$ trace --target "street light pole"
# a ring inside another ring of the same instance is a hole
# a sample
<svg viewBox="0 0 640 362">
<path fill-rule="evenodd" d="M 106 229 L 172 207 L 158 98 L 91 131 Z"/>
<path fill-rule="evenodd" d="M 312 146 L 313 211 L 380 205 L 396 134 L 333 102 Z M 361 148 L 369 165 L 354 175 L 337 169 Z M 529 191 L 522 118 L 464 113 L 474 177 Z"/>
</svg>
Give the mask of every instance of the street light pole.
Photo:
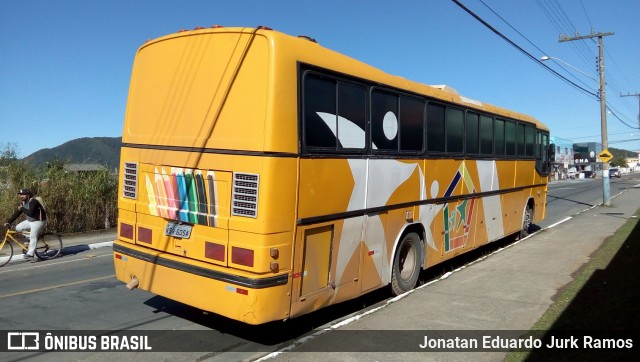
<svg viewBox="0 0 640 362">
<path fill-rule="evenodd" d="M 604 61 L 603 38 L 604 36 L 613 35 L 613 32 L 605 33 L 592 33 L 592 34 L 584 36 L 577 35 L 574 37 L 564 36 L 560 36 L 559 42 L 578 40 L 597 37 L 598 41 L 599 55 L 598 59 L 599 81 L 599 94 L 601 121 L 601 134 L 603 151 L 608 149 L 606 109 L 605 86 L 606 85 L 604 73 Z M 602 172 L 603 186 L 603 205 L 607 206 L 611 206 L 610 197 L 610 181 L 608 171 L 609 167 L 608 163 L 603 162 Z"/>
<path fill-rule="evenodd" d="M 552 60 L 557 61 L 575 70 L 588 77 L 596 82 L 598 82 L 598 80 L 592 76 L 576 67 L 566 62 L 561 59 L 555 57 L 547 56 L 545 55 L 540 58 L 540 61 L 546 61 L 551 59 Z"/>
</svg>

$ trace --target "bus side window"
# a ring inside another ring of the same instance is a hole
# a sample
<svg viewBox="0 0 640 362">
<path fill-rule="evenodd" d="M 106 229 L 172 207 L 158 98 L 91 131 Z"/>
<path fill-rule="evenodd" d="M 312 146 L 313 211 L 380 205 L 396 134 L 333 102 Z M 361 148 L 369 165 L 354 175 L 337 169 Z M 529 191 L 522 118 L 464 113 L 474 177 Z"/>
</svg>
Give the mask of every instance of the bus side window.
<svg viewBox="0 0 640 362">
<path fill-rule="evenodd" d="M 492 155 L 493 153 L 494 131 L 493 118 L 484 115 L 480 117 L 480 153 L 484 155 Z M 499 143 L 498 137 L 496 135 L 496 148 Z M 502 139 L 500 139 L 500 144 L 503 145 Z M 504 147 L 502 146 L 502 150 L 501 155 L 503 153 Z"/>
<path fill-rule="evenodd" d="M 495 154 L 499 156 L 505 156 L 505 121 L 501 119 L 496 118 L 494 125 L 495 147 Z"/>
<path fill-rule="evenodd" d="M 443 152 L 445 151 L 445 107 L 439 104 L 429 103 L 427 113 L 427 147 L 428 151 Z"/>
<path fill-rule="evenodd" d="M 543 156 L 542 171 L 543 174 L 547 174 L 549 170 L 549 164 L 551 161 L 547 152 L 543 152 Z M 542 135 L 542 147 L 544 151 L 546 151 L 549 145 L 549 138 L 548 134 L 544 133 Z"/>
<path fill-rule="evenodd" d="M 526 152 L 526 156 L 532 157 L 534 156 L 535 144 L 535 128 L 531 125 L 527 125 L 525 128 L 525 138 Z"/>
<path fill-rule="evenodd" d="M 507 156 L 516 156 L 516 124 L 512 121 L 507 120 L 505 123 L 505 146 Z"/>
<path fill-rule="evenodd" d="M 463 151 L 463 137 L 464 131 L 463 116 L 463 111 L 455 108 L 447 107 L 446 114 L 446 123 L 445 127 L 446 137 L 446 148 L 447 152 L 455 154 L 461 154 Z"/>
<path fill-rule="evenodd" d="M 401 96 L 400 99 L 400 150 L 403 151 L 419 152 L 423 150 L 424 124 L 424 112 L 425 102 L 420 99 Z"/>
<path fill-rule="evenodd" d="M 398 118 L 398 95 L 383 91 L 377 90 L 373 90 L 371 97 L 372 110 L 371 119 L 371 134 L 372 148 L 385 151 L 398 151 L 398 135 L 399 131 Z"/>
<path fill-rule="evenodd" d="M 364 87 L 346 83 L 338 83 L 338 115 L 342 120 L 338 120 L 338 125 L 339 147 L 343 149 L 364 149 L 366 143 L 365 138 L 366 110 L 366 92 Z"/>
<path fill-rule="evenodd" d="M 331 150 L 336 150 L 337 143 L 337 139 L 330 127 L 336 128 L 337 123 L 336 110 L 336 82 L 330 79 L 308 74 L 304 80 L 304 139 L 306 147 L 317 148 L 325 148 Z M 324 117 L 329 119 L 332 114 L 333 116 L 328 125 Z"/>
<path fill-rule="evenodd" d="M 537 138 L 536 157 L 536 168 L 540 173 L 544 175 L 549 172 L 549 163 L 554 161 L 551 159 L 555 154 L 549 145 L 549 137 L 547 133 L 539 132 L 538 130 L 536 140 Z"/>
<path fill-rule="evenodd" d="M 478 154 L 480 150 L 479 143 L 480 139 L 479 130 L 479 115 L 471 112 L 467 112 L 466 117 L 465 134 L 466 154 Z"/>
<path fill-rule="evenodd" d="M 516 124 L 516 131 L 517 155 L 520 156 L 524 156 L 525 154 L 525 125 L 521 123 L 517 123 L 519 124 Z"/>
</svg>

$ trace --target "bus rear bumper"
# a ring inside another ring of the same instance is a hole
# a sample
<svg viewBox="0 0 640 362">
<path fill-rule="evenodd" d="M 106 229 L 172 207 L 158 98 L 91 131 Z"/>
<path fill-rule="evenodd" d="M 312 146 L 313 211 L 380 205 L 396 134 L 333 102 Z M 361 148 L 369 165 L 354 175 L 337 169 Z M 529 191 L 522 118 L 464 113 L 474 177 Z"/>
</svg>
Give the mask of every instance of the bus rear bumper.
<svg viewBox="0 0 640 362">
<path fill-rule="evenodd" d="M 210 265 L 206 263 L 158 251 L 117 240 L 114 244 L 114 264 L 117 279 L 130 285 L 137 284 L 136 287 L 191 306 L 249 324 L 261 324 L 276 320 L 283 320 L 289 318 L 290 302 L 290 293 L 289 274 L 283 274 L 259 278 L 254 278 L 237 273 L 227 273 L 230 269 Z"/>
</svg>

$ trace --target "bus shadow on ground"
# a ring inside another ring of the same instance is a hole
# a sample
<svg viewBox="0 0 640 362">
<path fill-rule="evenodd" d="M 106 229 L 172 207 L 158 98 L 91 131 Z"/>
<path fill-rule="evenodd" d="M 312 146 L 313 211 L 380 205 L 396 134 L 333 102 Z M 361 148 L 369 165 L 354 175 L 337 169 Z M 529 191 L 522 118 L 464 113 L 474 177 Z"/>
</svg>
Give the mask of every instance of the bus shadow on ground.
<svg viewBox="0 0 640 362">
<path fill-rule="evenodd" d="M 221 333 L 231 335 L 243 340 L 263 346 L 272 346 L 288 345 L 295 340 L 333 321 L 345 318 L 352 314 L 371 308 L 383 302 L 390 297 L 389 291 L 386 287 L 355 299 L 324 308 L 308 314 L 284 321 L 275 321 L 256 326 L 247 324 L 212 313 L 204 312 L 198 309 L 160 296 L 155 296 L 146 301 L 145 304 L 155 308 L 157 313 L 167 313 Z M 258 348 L 258 350 L 269 350 L 274 348 Z"/>
<path fill-rule="evenodd" d="M 543 345 L 549 342 L 552 335 L 557 339 L 574 337 L 578 339 L 578 349 L 535 349 L 529 355 L 527 361 L 573 360 L 590 361 L 615 360 L 632 360 L 637 361 L 640 332 L 640 268 L 638 264 L 640 260 L 640 222 L 637 222 L 629 235 L 604 269 L 596 269 L 577 293 L 570 303 L 548 330 L 544 332 Z M 628 339 L 632 339 L 633 348 L 620 348 Z M 606 344 L 613 344 L 616 348 L 595 348 Z M 599 256 L 597 251 L 590 257 L 595 261 Z"/>
<path fill-rule="evenodd" d="M 156 309 L 156 313 L 167 313 L 221 333 L 230 335 L 265 347 L 284 346 L 289 345 L 295 340 L 311 333 L 328 324 L 343 320 L 353 315 L 362 313 L 369 309 L 379 306 L 392 297 L 389 287 L 384 287 L 357 298 L 324 308 L 308 314 L 285 321 L 276 321 L 256 326 L 250 325 L 212 313 L 207 313 L 193 307 L 159 296 L 155 296 L 147 300 L 145 304 Z M 517 239 L 514 235 L 493 242 L 444 262 L 421 272 L 418 285 L 424 284 L 436 279 L 449 272 L 459 268 L 514 243 Z M 531 225 L 530 234 L 541 229 L 536 225 Z"/>
</svg>

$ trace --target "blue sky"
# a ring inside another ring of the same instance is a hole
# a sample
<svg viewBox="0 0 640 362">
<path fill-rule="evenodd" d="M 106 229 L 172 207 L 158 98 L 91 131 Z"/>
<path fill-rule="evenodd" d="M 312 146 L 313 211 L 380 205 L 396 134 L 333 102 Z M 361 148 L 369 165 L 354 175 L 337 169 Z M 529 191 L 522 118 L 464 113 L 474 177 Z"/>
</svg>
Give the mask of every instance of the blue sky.
<svg viewBox="0 0 640 362">
<path fill-rule="evenodd" d="M 553 135 L 579 142 L 600 141 L 600 114 L 598 101 L 564 82 L 521 53 L 449 0 L 372 0 L 366 1 L 328 0 L 320 1 L 290 0 L 261 1 L 79 0 L 23 0 L 0 2 L 0 146 L 14 143 L 21 158 L 43 148 L 51 148 L 80 137 L 120 136 L 133 60 L 137 48 L 147 40 L 185 29 L 216 24 L 227 26 L 250 26 L 265 25 L 288 34 L 312 36 L 322 45 L 368 63 L 389 73 L 427 84 L 447 84 L 465 96 L 531 115 L 550 126 Z M 459 0 L 465 5 L 536 58 L 546 55 L 559 58 L 595 78 L 597 46 L 592 40 L 558 42 L 560 33 L 575 32 L 585 35 L 592 31 L 616 33 L 604 38 L 608 104 L 627 126 L 611 114 L 607 116 L 610 147 L 640 150 L 640 132 L 638 128 L 638 98 L 619 95 L 640 92 L 640 24 L 637 20 L 640 4 L 637 0 L 596 1 L 592 0 Z M 597 82 L 561 63 L 544 62 L 576 83 L 597 93 Z"/>
</svg>

